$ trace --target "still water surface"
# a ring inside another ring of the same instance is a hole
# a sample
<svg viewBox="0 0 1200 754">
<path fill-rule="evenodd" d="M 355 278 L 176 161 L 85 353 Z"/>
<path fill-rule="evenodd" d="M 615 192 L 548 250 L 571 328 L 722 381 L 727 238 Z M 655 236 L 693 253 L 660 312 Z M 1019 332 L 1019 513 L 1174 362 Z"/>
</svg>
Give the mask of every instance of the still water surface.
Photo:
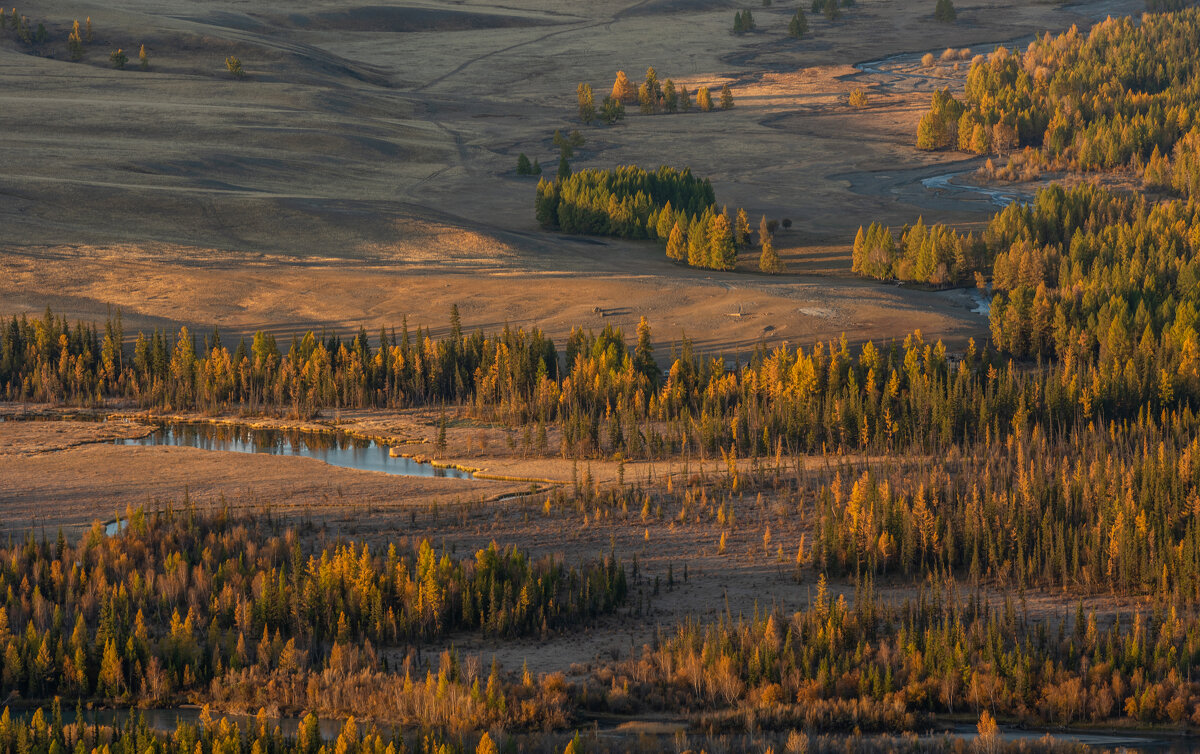
<svg viewBox="0 0 1200 754">
<path fill-rule="evenodd" d="M 235 425 L 179 422 L 167 422 L 145 437 L 116 440 L 117 444 L 139 446 L 182 446 L 217 451 L 299 456 L 313 458 L 334 466 L 406 476 L 470 479 L 472 474 L 466 471 L 438 467 L 409 458 L 390 455 L 388 446 L 337 432 L 302 432 L 295 430 L 266 429 Z"/>
</svg>

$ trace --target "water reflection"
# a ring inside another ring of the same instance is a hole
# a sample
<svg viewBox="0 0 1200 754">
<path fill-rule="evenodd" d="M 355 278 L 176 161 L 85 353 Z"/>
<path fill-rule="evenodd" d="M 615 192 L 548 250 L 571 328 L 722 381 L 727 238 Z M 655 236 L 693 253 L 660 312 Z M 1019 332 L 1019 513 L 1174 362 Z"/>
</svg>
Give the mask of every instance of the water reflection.
<svg viewBox="0 0 1200 754">
<path fill-rule="evenodd" d="M 313 458 L 335 466 L 397 475 L 465 479 L 473 478 L 471 473 L 457 469 L 446 469 L 412 459 L 390 455 L 389 448 L 375 442 L 337 432 L 302 432 L 298 430 L 266 429 L 235 425 L 179 422 L 170 422 L 163 425 L 145 437 L 117 440 L 122 445 L 195 447 L 205 450 L 299 456 Z"/>
</svg>

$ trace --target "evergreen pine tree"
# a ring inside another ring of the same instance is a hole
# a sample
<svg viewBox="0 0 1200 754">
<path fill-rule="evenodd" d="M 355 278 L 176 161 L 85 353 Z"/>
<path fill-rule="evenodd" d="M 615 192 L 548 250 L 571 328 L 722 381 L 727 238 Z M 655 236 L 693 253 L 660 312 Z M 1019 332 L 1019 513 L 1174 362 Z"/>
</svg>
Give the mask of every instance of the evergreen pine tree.
<svg viewBox="0 0 1200 754">
<path fill-rule="evenodd" d="M 956 19 L 956 10 L 953 4 L 952 0 L 937 0 L 935 7 L 934 16 L 937 21 L 944 23 L 953 23 Z"/>
<path fill-rule="evenodd" d="M 674 210 L 669 199 L 659 213 L 655 225 L 655 234 L 657 238 L 665 244 L 675 223 Z"/>
<path fill-rule="evenodd" d="M 561 156 L 559 162 L 556 175 L 556 180 L 562 181 L 570 177 L 572 173 L 570 166 L 565 156 Z"/>
<path fill-rule="evenodd" d="M 679 108 L 684 112 L 689 112 L 692 107 L 692 103 L 688 88 L 685 86 L 679 88 Z"/>
<path fill-rule="evenodd" d="M 749 224 L 747 212 L 742 208 L 739 208 L 736 214 L 734 230 L 734 234 L 735 242 L 739 248 L 744 248 L 748 245 L 751 231 Z"/>
<path fill-rule="evenodd" d="M 669 258 L 679 261 L 684 261 L 688 258 L 689 252 L 689 246 L 685 232 L 681 226 L 680 222 L 677 221 L 671 229 L 666 249 L 666 253 Z"/>
<path fill-rule="evenodd" d="M 687 233 L 687 264 L 694 267 L 704 267 L 708 265 L 708 244 L 706 224 L 707 218 L 694 218 L 690 224 Z"/>
<path fill-rule="evenodd" d="M 103 695 L 110 698 L 115 698 L 121 695 L 124 684 L 124 677 L 121 660 L 117 652 L 116 645 L 114 639 L 108 639 L 104 645 L 98 679 L 98 691 Z"/>
<path fill-rule="evenodd" d="M 574 156 L 573 149 L 559 129 L 555 129 L 552 138 L 552 144 L 560 150 L 560 156 L 569 159 Z"/>
<path fill-rule="evenodd" d="M 709 221 L 708 229 L 709 243 L 708 256 L 709 266 L 718 270 L 732 270 L 736 267 L 737 255 L 732 232 L 728 218 L 724 213 L 715 213 Z"/>
<path fill-rule="evenodd" d="M 519 155 L 517 161 L 516 171 L 518 175 L 528 175 L 532 174 L 532 166 L 526 154 L 522 152 Z"/>
<path fill-rule="evenodd" d="M 654 358 L 651 340 L 651 332 L 649 324 L 644 315 L 640 320 L 637 329 L 637 344 L 635 348 L 633 364 L 636 370 L 647 377 L 652 384 L 656 384 L 661 372 Z"/>
<path fill-rule="evenodd" d="M 637 89 L 631 82 L 624 71 L 618 71 L 613 86 L 611 96 L 617 100 L 624 104 L 632 104 L 637 102 Z"/>
<path fill-rule="evenodd" d="M 590 124 L 595 120 L 596 116 L 593 93 L 591 86 L 586 83 L 580 83 L 577 88 L 578 110 L 578 114 L 581 121 L 585 124 Z"/>
<path fill-rule="evenodd" d="M 71 61 L 77 62 L 83 59 L 83 45 L 80 32 L 80 23 L 75 19 L 72 32 L 68 35 L 68 43 L 69 57 Z"/>
<path fill-rule="evenodd" d="M 720 96 L 721 106 L 722 110 L 731 110 L 734 106 L 734 100 L 728 83 L 724 83 L 722 87 Z"/>
<path fill-rule="evenodd" d="M 674 83 L 671 79 L 667 79 L 663 85 L 663 105 L 666 112 L 673 113 L 678 110 L 679 100 Z"/>
<path fill-rule="evenodd" d="M 798 39 L 802 38 L 808 31 L 808 24 L 806 16 L 801 8 L 797 10 L 789 24 L 788 31 L 789 35 Z"/>
<path fill-rule="evenodd" d="M 638 87 L 638 99 L 640 112 L 645 115 L 653 114 L 655 107 L 654 99 L 649 87 L 647 84 L 643 83 Z"/>
<path fill-rule="evenodd" d="M 786 271 L 785 267 L 774 246 L 772 237 L 768 234 L 762 241 L 759 265 L 760 271 L 770 274 L 778 274 Z"/>
<path fill-rule="evenodd" d="M 662 90 L 662 86 L 658 79 L 656 70 L 651 65 L 646 72 L 645 84 L 656 108 L 663 96 Z"/>
<path fill-rule="evenodd" d="M 481 737 L 476 747 L 475 754 L 499 754 L 499 750 L 497 746 L 493 741 L 488 733 L 486 731 Z"/>
<path fill-rule="evenodd" d="M 624 106 L 620 99 L 609 95 L 603 102 L 601 110 L 601 119 L 608 125 L 612 125 L 624 118 Z"/>
</svg>

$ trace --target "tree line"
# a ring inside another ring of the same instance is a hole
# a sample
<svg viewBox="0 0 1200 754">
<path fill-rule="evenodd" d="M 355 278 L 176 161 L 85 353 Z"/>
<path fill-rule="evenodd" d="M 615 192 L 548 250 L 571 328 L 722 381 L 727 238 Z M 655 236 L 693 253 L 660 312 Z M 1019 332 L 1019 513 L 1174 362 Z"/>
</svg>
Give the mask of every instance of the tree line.
<svg viewBox="0 0 1200 754">
<path fill-rule="evenodd" d="M 385 330 L 376 349 L 363 330 L 350 342 L 307 334 L 281 353 L 272 336 L 261 333 L 230 351 L 215 333 L 200 347 L 186 328 L 173 338 L 160 332 L 140 336 L 131 356 L 123 351 L 119 319 L 107 322 L 104 334 L 78 323 L 73 327 L 49 315 L 40 319 L 14 318 L 0 336 L 0 385 L 9 401 L 27 399 L 92 405 L 112 397 L 170 409 L 285 411 L 308 417 L 323 408 L 457 404 L 477 416 L 514 426 L 559 427 L 564 455 L 612 454 L 647 457 L 733 448 L 738 454 L 768 454 L 781 442 L 792 452 L 830 449 L 927 450 L 1004 434 L 1018 415 L 1023 424 L 1136 418 L 1144 405 L 1179 407 L 1199 394 L 1200 380 L 1176 370 L 1165 404 L 1157 380 L 1131 366 L 1102 376 L 1086 358 L 1033 370 L 1014 369 L 1003 354 L 987 346 L 952 358 L 943 345 L 915 336 L 880 347 L 867 342 L 853 354 L 845 340 L 811 347 L 758 348 L 731 371 L 721 359 L 698 356 L 686 340 L 679 344 L 665 373 L 656 365 L 649 327 L 643 322 L 631 349 L 619 329 L 572 332 L 561 359 L 552 341 L 540 333 L 509 328 L 493 336 L 465 335 L 455 319 L 446 338 L 394 336 Z"/>
</svg>

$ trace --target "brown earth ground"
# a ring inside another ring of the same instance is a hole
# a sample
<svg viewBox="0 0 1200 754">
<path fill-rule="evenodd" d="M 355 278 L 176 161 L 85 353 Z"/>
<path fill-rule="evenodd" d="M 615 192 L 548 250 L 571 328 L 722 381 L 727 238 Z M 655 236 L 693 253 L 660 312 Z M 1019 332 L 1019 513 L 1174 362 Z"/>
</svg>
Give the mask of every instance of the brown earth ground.
<svg viewBox="0 0 1200 754">
<path fill-rule="evenodd" d="M 1142 7 L 1138 0 L 1103 0 L 1078 4 L 960 2 L 956 25 L 933 23 L 927 2 L 862 0 L 835 24 L 814 15 L 811 36 L 798 42 L 785 36 L 793 3 L 754 8 L 759 32 L 735 37 L 729 30 L 735 5 L 716 0 L 605 0 L 584 4 L 537 0 L 379 5 L 299 2 L 280 9 L 223 0 L 202 3 L 48 0 L 19 10 L 47 26 L 52 40 L 32 52 L 9 37 L 0 42 L 0 112 L 4 113 L 0 184 L 0 313 L 54 311 L 94 320 L 120 308 L 130 329 L 220 326 L 226 332 L 375 329 L 401 320 L 442 327 L 451 303 L 458 303 L 466 326 L 535 325 L 560 338 L 573 326 L 633 325 L 646 315 L 663 345 L 687 334 L 702 348 L 731 354 L 767 342 L 901 337 L 914 329 L 961 344 L 985 325 L 960 299 L 855 280 L 848 273 L 848 245 L 858 224 L 876 219 L 899 225 L 921 214 L 968 225 L 981 222 L 994 207 L 980 197 L 926 191 L 920 178 L 977 165 L 956 155 L 917 153 L 911 146 L 916 122 L 932 88 L 958 84 L 953 63 L 923 70 L 913 63 L 924 50 L 990 44 Z M 629 117 L 616 128 L 581 128 L 588 141 L 574 161 L 575 168 L 629 163 L 686 165 L 713 180 L 721 203 L 796 224 L 776 238 L 793 275 L 761 277 L 749 253 L 738 274 L 717 274 L 671 265 L 654 244 L 565 237 L 540 231 L 532 216 L 533 181 L 512 174 L 519 151 L 554 169 L 553 130 L 574 128 L 576 83 L 589 80 L 602 98 L 619 67 L 636 79 L 649 66 L 687 86 L 732 84 L 737 104 L 734 111 Z M 91 16 L 96 34 L 82 63 L 68 63 L 65 37 L 72 20 Z M 223 70 L 227 54 L 240 56 L 249 75 L 237 82 Z M 859 112 L 845 98 L 856 85 L 866 88 L 871 104 Z M 131 53 L 127 70 L 113 70 L 107 53 L 118 46 Z M 148 48 L 150 70 L 136 69 L 138 45 Z M 910 52 L 862 71 L 852 64 Z"/>
</svg>

